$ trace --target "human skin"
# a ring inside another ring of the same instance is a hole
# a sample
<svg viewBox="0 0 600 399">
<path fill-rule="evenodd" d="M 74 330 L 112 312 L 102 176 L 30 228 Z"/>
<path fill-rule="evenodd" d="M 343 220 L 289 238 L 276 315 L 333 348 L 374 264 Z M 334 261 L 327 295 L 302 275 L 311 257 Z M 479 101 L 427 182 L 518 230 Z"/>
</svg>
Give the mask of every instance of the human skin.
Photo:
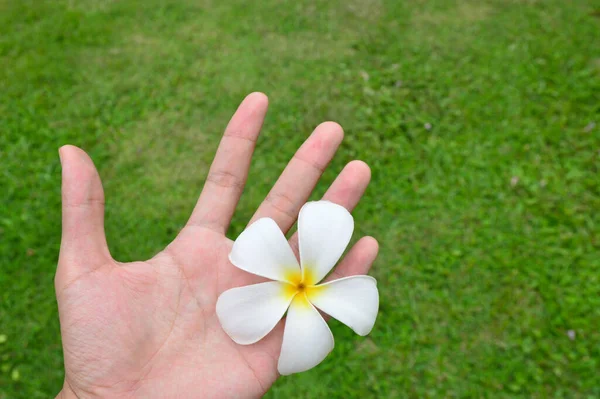
<svg viewBox="0 0 600 399">
<path fill-rule="evenodd" d="M 236 345 L 221 328 L 215 313 L 215 303 L 221 293 L 230 288 L 256 283 L 265 280 L 235 268 L 227 258 L 233 243 L 225 235 L 245 184 L 252 154 L 267 110 L 268 100 L 263 93 L 252 93 L 245 98 L 227 126 L 197 203 L 186 225 L 167 247 L 149 260 L 124 263 L 114 260 L 109 252 L 104 231 L 104 194 L 100 178 L 92 161 L 85 152 L 75 146 L 64 146 L 59 150 L 62 166 L 62 197 L 63 209 L 61 249 L 55 280 L 64 355 L 65 381 L 58 398 L 241 398 L 262 396 L 278 378 L 277 363 L 283 335 L 283 321 L 261 341 L 249 346 Z M 271 217 L 285 233 L 293 226 L 300 210 L 342 141 L 343 129 L 334 122 L 326 122 L 319 125 L 295 154 L 250 222 L 262 217 Z M 370 180 L 370 170 L 363 161 L 351 161 L 339 174 L 322 198 L 352 210 L 361 198 Z M 375 238 L 363 237 L 354 245 L 329 278 L 333 279 L 366 273 L 377 256 L 378 246 Z M 297 239 L 294 235 L 289 241 L 297 255 Z M 167 208 L 155 212 L 168 212 Z"/>
</svg>

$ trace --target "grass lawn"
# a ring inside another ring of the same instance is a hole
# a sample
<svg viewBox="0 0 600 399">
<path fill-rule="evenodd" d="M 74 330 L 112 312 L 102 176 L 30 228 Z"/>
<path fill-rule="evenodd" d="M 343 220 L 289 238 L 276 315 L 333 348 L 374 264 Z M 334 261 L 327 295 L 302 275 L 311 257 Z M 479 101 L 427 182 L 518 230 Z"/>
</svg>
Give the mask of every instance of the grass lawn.
<svg viewBox="0 0 600 399">
<path fill-rule="evenodd" d="M 373 182 L 355 213 L 358 235 L 371 234 L 381 242 L 381 254 L 372 271 L 379 282 L 382 308 L 371 336 L 362 339 L 338 322 L 331 322 L 337 348 L 318 368 L 277 381 L 267 398 L 402 398 L 451 397 L 600 398 L 600 3 L 596 1 L 528 0 L 397 0 L 263 1 L 0 0 L 0 398 L 48 398 L 59 391 L 63 379 L 61 346 L 53 283 L 60 239 L 60 169 L 57 148 L 69 142 L 89 151 L 103 178 L 107 200 L 106 230 L 112 253 L 120 261 L 149 258 L 172 239 L 191 213 L 222 130 L 240 100 L 249 92 L 259 90 L 269 94 L 271 105 L 244 196 L 229 235 L 237 236 L 295 150 L 321 120 L 336 120 L 346 129 L 346 140 L 313 197 L 318 198 L 347 161 L 360 158 L 372 166 Z"/>
</svg>

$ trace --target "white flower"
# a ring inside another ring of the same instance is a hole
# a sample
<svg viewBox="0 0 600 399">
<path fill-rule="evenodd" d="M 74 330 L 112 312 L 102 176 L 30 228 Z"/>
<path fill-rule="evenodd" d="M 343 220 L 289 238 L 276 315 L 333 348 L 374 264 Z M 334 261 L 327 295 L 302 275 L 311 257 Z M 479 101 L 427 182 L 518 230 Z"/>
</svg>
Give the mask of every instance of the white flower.
<svg viewBox="0 0 600 399">
<path fill-rule="evenodd" d="M 247 345 L 255 343 L 264 337 L 272 330 L 287 311 L 283 340 L 278 366 L 279 373 L 285 375 L 305 371 L 319 364 L 334 348 L 333 335 L 317 308 L 345 324 L 362 336 L 367 335 L 373 327 L 378 311 L 379 297 L 375 279 L 368 276 L 352 276 L 317 285 L 336 264 L 350 241 L 354 225 L 353 218 L 344 207 L 327 201 L 305 203 L 300 212 L 298 222 L 300 265 L 281 230 L 271 218 L 263 218 L 250 225 L 236 240 L 229 256 L 231 263 L 244 271 L 274 280 L 267 282 L 231 289 L 221 294 L 216 305 L 216 313 L 225 332 L 238 344 Z"/>
</svg>

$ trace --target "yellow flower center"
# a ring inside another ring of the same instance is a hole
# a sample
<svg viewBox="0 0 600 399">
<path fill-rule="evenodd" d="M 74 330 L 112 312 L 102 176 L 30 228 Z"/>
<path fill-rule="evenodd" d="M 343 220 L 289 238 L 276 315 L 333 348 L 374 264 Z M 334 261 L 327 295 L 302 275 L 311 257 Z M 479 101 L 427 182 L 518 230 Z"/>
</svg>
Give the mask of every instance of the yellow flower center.
<svg viewBox="0 0 600 399">
<path fill-rule="evenodd" d="M 302 272 L 295 270 L 288 272 L 285 277 L 287 282 L 284 286 L 284 295 L 287 300 L 291 300 L 293 298 L 294 302 L 302 305 L 309 306 L 307 295 L 313 295 L 322 288 L 315 285 L 316 281 L 313 273 L 310 268 L 304 268 Z"/>
</svg>

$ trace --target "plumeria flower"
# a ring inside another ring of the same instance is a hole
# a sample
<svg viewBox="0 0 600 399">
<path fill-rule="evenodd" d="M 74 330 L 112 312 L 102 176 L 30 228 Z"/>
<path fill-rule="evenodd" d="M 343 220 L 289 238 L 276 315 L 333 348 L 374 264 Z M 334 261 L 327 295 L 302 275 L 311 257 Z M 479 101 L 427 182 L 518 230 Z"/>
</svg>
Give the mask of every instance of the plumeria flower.
<svg viewBox="0 0 600 399">
<path fill-rule="evenodd" d="M 351 238 L 354 226 L 352 215 L 342 206 L 326 201 L 305 203 L 298 215 L 299 264 L 286 238 L 275 222 L 269 218 L 259 219 L 242 232 L 233 245 L 229 258 L 232 264 L 247 272 L 273 280 L 268 282 L 230 289 L 221 294 L 216 305 L 216 312 L 223 329 L 236 343 L 244 345 L 253 344 L 267 335 L 287 312 L 282 345 L 278 366 L 279 373 L 285 375 L 305 371 L 319 364 L 334 348 L 334 338 L 326 322 L 317 309 L 337 319 L 362 336 L 367 335 L 372 329 L 378 312 L 379 296 L 375 279 L 369 276 L 353 276 L 318 284 L 333 268 L 343 253 Z"/>
</svg>

